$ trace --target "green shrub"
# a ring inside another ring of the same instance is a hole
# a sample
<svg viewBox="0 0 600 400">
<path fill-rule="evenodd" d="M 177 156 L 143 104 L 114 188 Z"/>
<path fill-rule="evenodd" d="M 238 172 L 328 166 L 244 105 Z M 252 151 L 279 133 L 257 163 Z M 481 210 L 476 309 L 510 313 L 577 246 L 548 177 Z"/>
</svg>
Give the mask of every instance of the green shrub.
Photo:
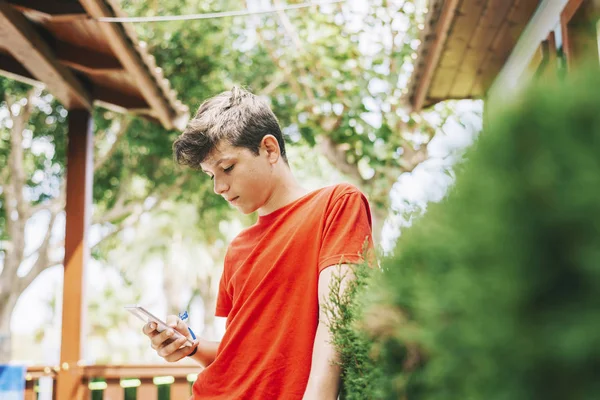
<svg viewBox="0 0 600 400">
<path fill-rule="evenodd" d="M 351 280 L 345 290 L 341 290 L 341 283 L 344 277 L 339 270 L 333 274 L 329 299 L 325 306 L 325 311 L 329 316 L 330 324 L 329 328 L 333 335 L 333 343 L 340 353 L 341 376 L 343 383 L 340 397 L 344 400 L 365 400 L 364 393 L 370 393 L 377 398 L 383 394 L 379 384 L 382 380 L 381 371 L 375 367 L 370 351 L 372 340 L 356 323 L 362 319 L 364 306 L 361 302 L 363 298 L 362 294 L 366 291 L 372 274 L 367 263 L 354 266 L 352 271 L 355 279 Z"/>
<path fill-rule="evenodd" d="M 546 399 L 600 399 L 600 186 L 600 75 L 595 69 L 592 73 L 568 77 L 566 81 L 530 90 L 509 108 L 494 115 L 460 168 L 454 188 L 441 203 L 430 205 L 427 214 L 401 235 L 393 256 L 383 261 L 383 270 L 360 298 L 349 303 L 350 315 L 363 321 L 360 329 L 350 322 L 337 328 L 336 340 L 344 357 L 344 385 L 348 399 L 454 399 L 517 400 Z M 368 357 L 361 365 L 348 363 L 348 353 L 355 357 Z"/>
</svg>

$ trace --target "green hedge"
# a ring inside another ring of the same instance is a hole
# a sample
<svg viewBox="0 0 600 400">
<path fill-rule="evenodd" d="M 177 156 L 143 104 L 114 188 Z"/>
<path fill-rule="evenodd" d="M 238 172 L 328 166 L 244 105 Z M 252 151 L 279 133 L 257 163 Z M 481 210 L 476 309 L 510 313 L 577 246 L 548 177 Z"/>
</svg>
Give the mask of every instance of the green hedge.
<svg viewBox="0 0 600 400">
<path fill-rule="evenodd" d="M 383 261 L 383 273 L 378 273 L 371 285 L 364 278 L 355 289 L 364 294 L 345 305 L 347 320 L 334 327 L 335 340 L 343 356 L 345 398 L 352 399 L 460 399 L 511 400 L 551 399 L 600 399 L 600 222 L 600 73 L 595 68 L 593 73 L 574 76 L 552 86 L 531 89 L 509 108 L 494 115 L 460 168 L 454 188 L 443 202 L 430 205 L 427 214 L 402 234 L 393 256 Z"/>
</svg>

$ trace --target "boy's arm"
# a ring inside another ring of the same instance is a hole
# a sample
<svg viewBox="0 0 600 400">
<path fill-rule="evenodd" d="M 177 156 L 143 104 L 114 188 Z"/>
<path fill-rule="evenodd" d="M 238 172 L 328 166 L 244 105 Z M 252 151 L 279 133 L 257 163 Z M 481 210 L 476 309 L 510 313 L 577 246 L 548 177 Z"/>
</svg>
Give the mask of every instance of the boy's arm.
<svg viewBox="0 0 600 400">
<path fill-rule="evenodd" d="M 198 338 L 199 342 L 196 353 L 190 357 L 197 362 L 203 367 L 206 367 L 212 363 L 216 357 L 217 352 L 220 342 L 210 341 L 204 339 Z"/>
<path fill-rule="evenodd" d="M 339 276 L 341 280 L 339 288 L 342 293 L 346 288 L 348 283 L 353 277 L 352 269 L 347 265 L 326 267 L 320 274 L 318 284 L 319 308 L 319 321 L 314 343 L 310 375 L 304 395 L 303 400 L 333 400 L 337 399 L 340 385 L 340 375 L 339 356 L 332 342 L 332 336 L 329 327 L 329 316 L 324 307 L 329 299 L 331 281 Z"/>
<path fill-rule="evenodd" d="M 194 355 L 189 357 L 205 368 L 213 362 L 216 357 L 217 352 L 220 342 L 210 341 L 200 337 L 195 340 L 198 342 L 197 349 Z M 188 327 L 180 318 L 176 317 L 171 321 L 167 316 L 168 322 L 172 328 L 177 330 L 189 337 L 189 332 Z"/>
<path fill-rule="evenodd" d="M 198 338 L 194 340 L 194 346 L 183 346 L 185 338 L 192 340 L 188 327 L 177 315 L 168 315 L 166 323 L 170 328 L 158 333 L 155 321 L 144 324 L 143 333 L 151 339 L 151 346 L 165 361 L 174 362 L 181 360 L 187 356 L 196 349 L 195 355 L 189 356 L 203 367 L 210 365 L 215 359 L 220 342 L 209 341 L 202 338 Z M 173 329 L 185 336 L 179 339 L 172 340 Z"/>
</svg>

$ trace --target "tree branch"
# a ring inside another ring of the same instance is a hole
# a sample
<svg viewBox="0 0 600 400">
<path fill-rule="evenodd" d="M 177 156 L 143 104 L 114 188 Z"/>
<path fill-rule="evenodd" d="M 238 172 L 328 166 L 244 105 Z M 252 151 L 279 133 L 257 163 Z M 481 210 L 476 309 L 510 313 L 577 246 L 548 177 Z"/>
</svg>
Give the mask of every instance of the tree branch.
<svg viewBox="0 0 600 400">
<path fill-rule="evenodd" d="M 5 96 L 13 124 L 11 131 L 8 159 L 8 174 L 7 184 L 3 186 L 6 214 L 6 222 L 8 234 L 10 239 L 6 245 L 4 267 L 0 276 L 0 289 L 10 288 L 17 278 L 16 272 L 23 260 L 25 241 L 25 225 L 29 215 L 29 204 L 24 200 L 23 191 L 26 181 L 24 167 L 23 140 L 23 132 L 29 120 L 32 109 L 32 99 L 35 89 L 31 89 L 28 93 L 26 106 L 21 108 L 20 114 L 16 114 L 12 109 L 13 103 Z"/>
<path fill-rule="evenodd" d="M 59 213 L 65 209 L 66 203 L 66 180 L 63 176 L 59 188 L 59 194 L 55 197 L 44 202 L 31 207 L 29 211 L 29 216 L 32 216 L 41 211 L 49 210 L 52 213 Z"/>
<path fill-rule="evenodd" d="M 0 185 L 1 187 L 5 187 L 8 182 L 10 168 L 3 168 L 1 169 L 0 170 Z M 6 93 L 2 93 L 2 99 L 4 103 L 5 101 L 8 111 L 9 115 L 12 119 L 12 112 L 10 109 L 12 104 L 10 102 Z M 10 159 L 10 146 L 9 148 L 9 153 L 8 155 Z"/>
<path fill-rule="evenodd" d="M 279 10 L 277 13 L 282 24 L 285 30 L 292 41 L 296 49 L 296 54 L 306 53 L 304 47 L 296 30 L 285 12 Z M 307 84 L 309 80 L 305 69 L 311 70 L 307 63 L 306 69 L 297 62 L 297 56 L 294 60 L 295 67 L 302 79 L 298 80 L 302 83 L 302 86 L 307 97 L 311 104 L 316 104 L 316 100 L 313 92 L 312 87 L 308 86 Z M 280 7 L 282 3 L 278 0 L 273 0 L 275 6 Z"/>
<path fill-rule="evenodd" d="M 167 185 L 156 189 L 152 192 L 148 194 L 145 198 L 151 197 L 155 197 L 157 200 L 152 206 L 144 208 L 143 200 L 139 199 L 131 199 L 127 202 L 126 196 L 127 190 L 121 190 L 115 206 L 102 215 L 93 219 L 93 224 L 102 224 L 109 223 L 115 220 L 125 218 L 139 211 L 142 213 L 149 211 L 149 210 L 183 186 L 183 184 L 189 180 L 192 175 L 186 174 L 188 175 L 182 175 L 171 185 Z"/>
<path fill-rule="evenodd" d="M 27 105 L 22 108 L 18 115 L 14 113 L 10 110 L 13 124 L 10 137 L 10 147 L 8 160 L 8 164 L 10 171 L 9 175 L 7 197 L 7 211 L 10 211 L 9 219 L 13 218 L 14 211 L 18 211 L 18 219 L 27 219 L 28 204 L 24 201 L 23 194 L 23 190 L 26 180 L 24 166 L 23 133 L 29 120 L 32 108 L 32 99 L 34 91 L 32 88 L 27 95 Z M 9 104 L 9 109 L 12 108 L 13 104 Z"/>
<path fill-rule="evenodd" d="M 9 115 L 11 118 L 15 116 L 12 110 L 12 106 L 14 103 L 15 102 L 11 102 L 10 97 L 5 91 L 3 94 L 3 101 L 6 102 L 7 110 L 8 108 Z"/>
<path fill-rule="evenodd" d="M 116 125 L 115 139 L 110 148 L 103 154 L 98 156 L 94 165 L 94 172 L 100 169 L 112 156 L 118 147 L 119 143 L 122 138 L 126 133 L 131 122 L 131 119 L 125 118 L 121 118 L 112 123 L 109 129 L 110 130 Z"/>
<path fill-rule="evenodd" d="M 297 51 L 303 51 L 304 48 L 300 39 L 294 27 L 285 12 L 281 10 L 277 10 L 277 14 L 284 28 L 290 37 L 295 46 Z M 279 0 L 273 0 L 273 3 L 276 8 L 280 8 L 282 5 Z"/>
<path fill-rule="evenodd" d="M 279 58 L 275 54 L 275 50 L 264 38 L 260 30 L 257 27 L 256 31 L 257 35 L 263 44 L 266 50 L 269 57 L 274 64 L 276 66 L 280 68 L 284 71 L 285 77 L 285 81 L 290 84 L 293 91 L 299 99 L 303 98 L 304 94 L 301 87 L 298 84 L 297 80 L 294 76 L 292 71 L 286 63 L 281 63 Z"/>
<path fill-rule="evenodd" d="M 92 219 L 92 224 L 102 224 L 122 218 L 133 212 L 138 203 L 134 201 L 130 200 L 128 204 L 126 203 L 129 192 L 129 184 L 131 181 L 131 176 L 121 183 L 115 204 L 108 210 L 100 216 L 95 215 Z"/>
<path fill-rule="evenodd" d="M 346 175 L 352 178 L 361 185 L 366 185 L 367 181 L 361 176 L 357 165 L 349 163 L 346 158 L 347 144 L 336 144 L 329 136 L 323 135 L 319 135 L 320 142 L 319 143 L 319 149 L 320 151 L 334 167 Z"/>
<path fill-rule="evenodd" d="M 48 227 L 41 245 L 37 250 L 38 257 L 30 271 L 23 277 L 18 280 L 18 287 L 19 293 L 26 289 L 39 274 L 52 265 L 49 255 L 50 247 L 50 243 L 53 228 L 58 212 L 53 212 L 51 216 Z"/>
<path fill-rule="evenodd" d="M 285 81 L 285 76 L 283 73 L 279 73 L 272 79 L 267 87 L 263 88 L 259 95 L 264 96 L 269 96 L 279 85 Z"/>
<path fill-rule="evenodd" d="M 92 248 L 95 248 L 104 241 L 110 238 L 115 236 L 124 230 L 124 229 L 132 227 L 136 225 L 144 214 L 151 211 L 160 205 L 160 201 L 157 201 L 150 206 L 146 208 L 138 208 L 133 210 L 120 224 L 116 225 L 115 224 L 116 228 L 106 235 L 101 238 Z"/>
</svg>

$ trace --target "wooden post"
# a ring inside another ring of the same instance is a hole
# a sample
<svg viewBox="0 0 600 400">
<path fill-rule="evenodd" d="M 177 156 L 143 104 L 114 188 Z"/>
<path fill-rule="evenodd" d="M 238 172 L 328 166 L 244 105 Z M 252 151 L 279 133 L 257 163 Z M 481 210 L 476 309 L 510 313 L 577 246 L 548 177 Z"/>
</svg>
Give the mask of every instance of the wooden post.
<svg viewBox="0 0 600 400">
<path fill-rule="evenodd" d="M 67 164 L 66 230 L 65 245 L 63 301 L 60 367 L 57 379 L 57 399 L 80 399 L 85 391 L 81 386 L 82 382 L 81 369 L 77 366 L 83 355 L 83 334 L 85 307 L 85 298 L 84 294 L 86 265 L 89 257 L 87 238 L 92 201 L 93 163 L 93 135 L 91 114 L 86 110 L 70 110 L 69 115 L 69 122 Z"/>
<path fill-rule="evenodd" d="M 30 379 L 25 381 L 25 391 L 24 400 L 35 400 L 37 399 L 37 395 L 35 391 L 35 386 L 36 380 L 32 379 Z"/>
<path fill-rule="evenodd" d="M 124 389 L 120 385 L 120 378 L 106 378 L 107 387 L 104 391 L 103 396 L 103 400 L 123 400 L 125 397 L 124 393 Z"/>
<path fill-rule="evenodd" d="M 599 45 L 598 30 L 597 26 L 600 14 L 600 0 L 569 0 L 560 17 L 564 51 L 566 55 L 568 71 L 572 71 L 583 61 L 587 61 L 587 59 L 599 60 Z"/>
<path fill-rule="evenodd" d="M 174 382 L 170 386 L 170 398 L 174 400 L 179 399 L 185 400 L 189 399 L 192 394 L 191 391 L 191 386 L 188 381 L 186 376 L 181 377 L 176 377 Z"/>
<path fill-rule="evenodd" d="M 152 378 L 140 378 L 141 385 L 137 387 L 137 400 L 158 400 L 158 389 L 156 385 L 154 385 Z"/>
</svg>

